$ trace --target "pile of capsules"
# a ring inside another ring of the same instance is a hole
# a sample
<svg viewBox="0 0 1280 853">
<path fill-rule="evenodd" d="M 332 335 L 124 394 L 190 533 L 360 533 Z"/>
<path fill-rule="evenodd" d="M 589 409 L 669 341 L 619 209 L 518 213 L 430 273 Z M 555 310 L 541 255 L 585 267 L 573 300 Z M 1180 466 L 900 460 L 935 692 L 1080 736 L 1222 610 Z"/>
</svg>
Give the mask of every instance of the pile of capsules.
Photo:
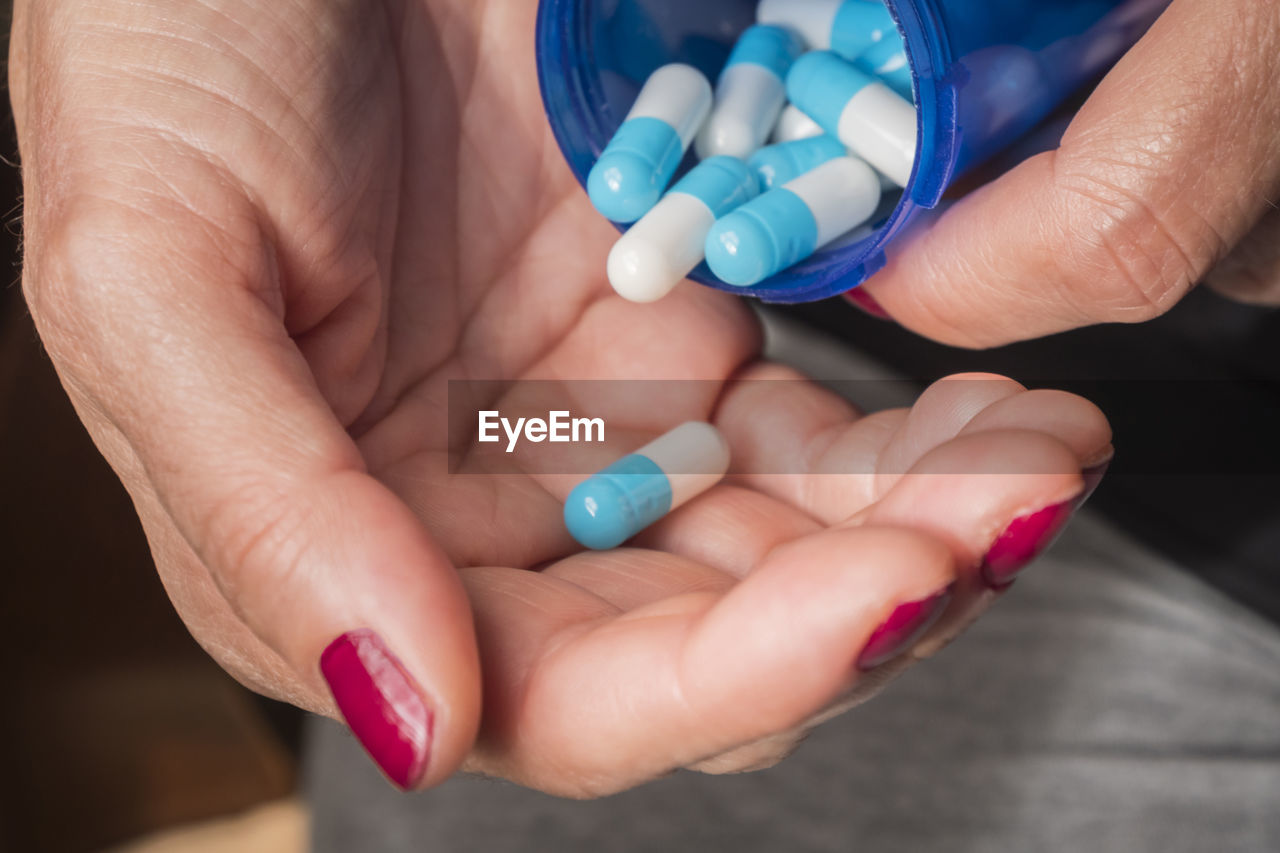
<svg viewBox="0 0 1280 853">
<path fill-rule="evenodd" d="M 597 211 L 618 224 L 636 223 L 619 239 L 608 260 L 608 276 L 615 290 L 629 300 L 648 303 L 664 297 L 704 259 L 715 276 L 733 286 L 750 287 L 801 261 L 871 219 L 885 190 L 907 185 L 916 154 L 916 112 L 911 100 L 911 76 L 901 36 L 882 0 L 760 0 L 756 24 L 741 34 L 713 91 L 701 72 L 685 64 L 664 65 L 648 78 L 626 118 L 590 172 L 586 188 Z M 664 194 L 691 144 L 702 160 Z"/>
</svg>

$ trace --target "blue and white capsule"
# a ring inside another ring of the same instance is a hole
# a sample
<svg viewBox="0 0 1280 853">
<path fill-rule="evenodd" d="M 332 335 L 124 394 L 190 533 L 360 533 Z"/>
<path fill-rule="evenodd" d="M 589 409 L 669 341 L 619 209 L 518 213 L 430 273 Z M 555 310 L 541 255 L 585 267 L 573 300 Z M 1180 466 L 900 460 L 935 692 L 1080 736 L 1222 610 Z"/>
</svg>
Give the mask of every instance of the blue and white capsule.
<svg viewBox="0 0 1280 853">
<path fill-rule="evenodd" d="M 851 60 L 855 59 L 889 35 L 898 33 L 896 24 L 884 3 L 879 0 L 761 0 L 756 9 L 758 23 L 785 27 L 801 34 L 810 50 L 832 50 Z"/>
<path fill-rule="evenodd" d="M 730 456 L 727 443 L 715 427 L 705 422 L 686 422 L 631 454 L 626 456 L 580 483 L 569 495 L 564 508 L 564 519 L 571 536 L 587 549 L 601 550 L 615 548 L 720 481 L 729 468 Z"/>
<path fill-rule="evenodd" d="M 762 146 L 785 104 L 785 79 L 792 64 L 804 50 L 799 37 L 790 30 L 772 26 L 757 25 L 749 28 L 740 36 L 717 83 L 713 108 L 695 143 L 698 155 L 705 159 L 714 156 L 728 156 L 745 159 Z"/>
<path fill-rule="evenodd" d="M 816 251 L 867 221 L 879 206 L 881 195 L 880 181 L 874 170 L 862 160 L 848 156 L 832 159 L 782 186 L 772 189 L 716 222 L 708 235 L 705 248 L 707 262 L 714 274 L 726 283 L 742 287 L 752 286 L 807 258 Z"/>
<path fill-rule="evenodd" d="M 848 155 L 845 146 L 838 140 L 826 134 L 768 146 L 757 151 L 748 161 L 748 165 L 754 172 L 762 190 L 766 191 L 783 185 L 830 160 Z"/>
<path fill-rule="evenodd" d="M 663 298 L 702 261 L 706 236 L 716 220 L 757 196 L 760 189 L 755 173 L 746 163 L 733 157 L 717 156 L 703 161 L 691 170 L 642 218 L 617 241 L 608 258 L 607 270 L 610 283 L 620 295 L 633 302 L 648 303 Z"/>
<path fill-rule="evenodd" d="M 787 80 L 787 91 L 790 101 L 812 118 L 828 133 L 836 137 L 849 149 L 885 175 L 899 187 L 906 187 L 915 162 L 917 143 L 917 112 L 913 105 L 876 78 L 859 69 L 851 62 L 831 52 L 815 51 L 802 56 L 793 66 Z"/>
<path fill-rule="evenodd" d="M 649 77 L 624 121 L 589 173 L 587 187 L 590 198 L 596 209 L 612 222 L 625 223 L 636 222 L 657 203 L 710 111 L 713 98 L 710 84 L 701 72 L 690 66 L 677 63 L 661 67 Z"/>
</svg>

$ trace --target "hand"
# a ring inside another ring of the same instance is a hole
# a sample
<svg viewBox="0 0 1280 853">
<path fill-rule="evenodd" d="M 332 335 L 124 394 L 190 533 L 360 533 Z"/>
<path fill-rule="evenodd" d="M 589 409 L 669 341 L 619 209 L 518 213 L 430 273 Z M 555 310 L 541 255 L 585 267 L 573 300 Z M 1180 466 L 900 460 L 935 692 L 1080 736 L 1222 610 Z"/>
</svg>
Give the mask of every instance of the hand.
<svg viewBox="0 0 1280 853">
<path fill-rule="evenodd" d="M 956 346 L 985 347 L 1101 322 L 1141 322 L 1166 312 L 1201 280 L 1234 299 L 1280 305 L 1280 88 L 1280 4 L 1253 0 L 1175 0 L 1141 42 L 1110 72 L 1075 118 L 1057 150 L 1034 157 L 948 209 L 864 288 L 899 323 L 921 334 Z"/>
<path fill-rule="evenodd" d="M 1106 421 L 1090 403 L 1054 392 L 1026 392 L 1013 381 L 949 382 L 935 387 L 912 409 L 864 417 L 811 383 L 729 383 L 730 379 L 791 377 L 758 361 L 759 330 L 740 301 L 689 285 L 654 307 L 622 304 L 602 274 L 611 235 L 565 169 L 545 126 L 533 78 L 533 2 L 321 3 L 320 0 L 18 4 L 13 28 L 12 94 L 19 128 L 27 195 L 24 288 L 39 331 L 83 420 L 130 491 L 177 610 L 203 646 L 235 677 L 261 692 L 336 718 L 341 711 L 389 776 L 404 786 L 435 785 L 461 766 L 565 795 L 613 792 L 685 765 L 724 772 L 779 759 L 819 716 L 867 694 L 917 656 L 945 643 L 995 595 L 982 559 L 1012 519 L 1078 498 L 1084 487 L 1080 468 L 1109 454 Z M 665 412 L 605 413 L 611 429 L 629 431 L 637 443 L 688 418 L 714 418 L 731 442 L 739 472 L 646 533 L 633 549 L 579 555 L 560 523 L 560 479 L 447 473 L 447 381 L 456 378 L 702 378 L 707 392 Z M 949 610 L 913 652 L 860 674 L 875 629 L 899 606 L 952 589 Z M 994 561 L 1002 580 L 1033 548 Z"/>
</svg>

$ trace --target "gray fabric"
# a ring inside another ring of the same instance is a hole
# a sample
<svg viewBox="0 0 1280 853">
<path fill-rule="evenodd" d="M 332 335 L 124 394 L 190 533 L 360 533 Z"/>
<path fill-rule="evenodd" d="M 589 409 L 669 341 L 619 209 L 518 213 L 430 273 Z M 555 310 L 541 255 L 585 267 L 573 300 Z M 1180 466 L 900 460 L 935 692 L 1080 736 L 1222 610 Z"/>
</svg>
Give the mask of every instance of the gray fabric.
<svg viewBox="0 0 1280 853">
<path fill-rule="evenodd" d="M 1022 578 L 1008 596 L 952 647 L 906 674 L 880 697 L 820 729 L 787 763 L 763 773 L 725 778 L 683 773 L 609 799 L 584 803 L 560 801 L 498 782 L 461 778 L 428 793 L 404 797 L 390 790 L 347 734 L 334 724 L 317 722 L 309 730 L 306 780 L 314 811 L 314 847 L 319 853 L 430 851 L 798 851 L 901 850 L 955 853 L 1047 850 L 1134 851 L 1280 851 L 1280 632 L 1085 513 L 1057 546 Z"/>
</svg>

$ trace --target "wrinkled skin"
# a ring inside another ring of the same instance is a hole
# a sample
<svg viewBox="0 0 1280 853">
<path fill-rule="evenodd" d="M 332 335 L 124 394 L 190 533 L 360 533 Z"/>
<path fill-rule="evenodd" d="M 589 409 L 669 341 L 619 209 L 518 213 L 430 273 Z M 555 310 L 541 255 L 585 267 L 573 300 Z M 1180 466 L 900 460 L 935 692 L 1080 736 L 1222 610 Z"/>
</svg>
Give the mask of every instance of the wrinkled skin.
<svg viewBox="0 0 1280 853">
<path fill-rule="evenodd" d="M 1087 401 L 998 379 L 938 384 L 910 409 L 863 416 L 811 383 L 729 384 L 730 378 L 797 378 L 759 360 L 760 330 L 737 299 L 688 285 L 653 307 L 621 303 L 601 275 L 611 236 L 561 163 L 539 110 L 531 51 L 533 0 L 380 3 L 224 0 L 81 0 L 17 4 L 10 67 L 26 187 L 24 288 L 40 333 L 83 420 L 134 498 L 167 590 L 195 637 L 239 680 L 267 694 L 336 716 L 316 660 L 333 637 L 359 627 L 378 631 L 437 714 L 432 755 L 421 785 L 436 784 L 461 767 L 572 797 L 612 793 L 683 766 L 723 773 L 780 760 L 816 721 L 861 699 L 958 632 L 994 598 L 976 573 L 983 554 L 1011 519 L 1079 495 L 1082 469 L 1110 455 L 1107 422 Z M 1179 0 L 1098 91 L 1057 152 L 1034 159 L 958 205 L 868 288 L 900 322 L 939 339 L 978 346 L 1101 320 L 1138 320 L 1164 309 L 1223 257 L 1214 282 L 1258 301 L 1275 298 L 1277 153 L 1277 6 L 1244 0 L 1207 4 Z M 707 390 L 661 412 L 612 410 L 606 420 L 637 443 L 686 418 L 712 418 L 731 441 L 738 474 L 616 552 L 580 555 L 558 522 L 568 477 L 449 475 L 444 424 L 450 378 L 699 378 Z M 914 652 L 863 677 L 851 662 L 893 608 L 955 584 L 950 610 Z M 1229 39 L 1237 62 L 1229 76 L 1217 64 Z"/>
</svg>

